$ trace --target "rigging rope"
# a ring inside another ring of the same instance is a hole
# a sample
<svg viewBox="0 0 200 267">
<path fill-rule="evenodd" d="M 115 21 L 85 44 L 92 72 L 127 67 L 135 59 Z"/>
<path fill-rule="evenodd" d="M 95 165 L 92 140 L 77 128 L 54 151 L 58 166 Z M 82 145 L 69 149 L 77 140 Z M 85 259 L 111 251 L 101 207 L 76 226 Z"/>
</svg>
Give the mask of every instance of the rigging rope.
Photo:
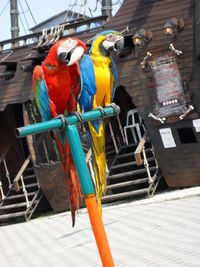
<svg viewBox="0 0 200 267">
<path fill-rule="evenodd" d="M 19 4 L 22 11 L 22 13 L 26 22 L 28 28 L 30 28 L 30 26 L 29 25 L 24 11 L 20 0 L 19 0 Z M 20 14 L 19 13 L 20 18 L 23 28 L 25 27 L 23 25 L 22 20 Z M 24 29 L 24 30 L 26 34 L 26 30 Z"/>
<path fill-rule="evenodd" d="M 5 5 L 0 13 L 0 17 L 1 16 L 7 7 L 10 1 L 8 1 Z"/>
<path fill-rule="evenodd" d="M 32 12 L 27 2 L 27 0 L 25 0 L 25 2 L 27 6 L 33 20 L 36 26 L 36 24 L 37 24 Z"/>
</svg>

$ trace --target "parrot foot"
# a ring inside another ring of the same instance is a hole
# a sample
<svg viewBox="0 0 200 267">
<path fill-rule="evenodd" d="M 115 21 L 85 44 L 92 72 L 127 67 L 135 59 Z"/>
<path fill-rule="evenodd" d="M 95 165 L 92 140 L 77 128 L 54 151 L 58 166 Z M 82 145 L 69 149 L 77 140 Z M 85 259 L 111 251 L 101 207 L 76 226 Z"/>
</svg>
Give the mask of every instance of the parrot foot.
<svg viewBox="0 0 200 267">
<path fill-rule="evenodd" d="M 106 113 L 103 107 L 102 106 L 98 106 L 95 108 L 95 110 L 99 110 L 100 111 L 102 115 L 102 119 L 104 119 L 106 115 Z"/>
<path fill-rule="evenodd" d="M 83 123 L 84 120 L 83 119 L 82 113 L 78 111 L 73 111 L 75 112 L 71 112 L 70 115 L 75 115 L 78 119 L 79 122 Z"/>
<path fill-rule="evenodd" d="M 114 110 L 117 116 L 118 114 L 119 116 L 120 110 L 119 106 L 118 106 L 114 103 L 110 103 L 110 104 L 105 107 L 112 107 Z"/>
<path fill-rule="evenodd" d="M 65 131 L 67 124 L 67 122 L 65 116 L 62 114 L 60 114 L 56 116 L 53 118 L 57 118 L 60 119 L 62 123 L 61 130 L 64 131 Z"/>
</svg>

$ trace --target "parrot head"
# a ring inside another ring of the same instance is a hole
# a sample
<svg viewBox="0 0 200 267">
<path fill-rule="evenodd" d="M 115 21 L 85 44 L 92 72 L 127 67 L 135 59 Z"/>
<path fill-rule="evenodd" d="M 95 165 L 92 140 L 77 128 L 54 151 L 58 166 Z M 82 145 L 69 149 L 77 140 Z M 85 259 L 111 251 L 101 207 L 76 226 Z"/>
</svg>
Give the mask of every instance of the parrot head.
<svg viewBox="0 0 200 267">
<path fill-rule="evenodd" d="M 104 54 L 105 54 L 106 51 L 106 54 L 113 51 L 115 52 L 119 52 L 124 46 L 124 39 L 123 35 L 119 32 L 111 30 L 107 30 L 98 34 L 94 39 L 92 45 L 91 50 L 91 52 L 94 46 L 95 48 L 95 44 L 98 44 L 98 47 L 101 53 Z"/>
<path fill-rule="evenodd" d="M 57 50 L 57 55 L 61 62 L 65 64 L 66 66 L 70 66 L 74 64 L 81 59 L 81 58 L 86 51 L 86 47 L 84 43 L 78 39 L 76 38 L 66 38 L 60 45 Z"/>
</svg>

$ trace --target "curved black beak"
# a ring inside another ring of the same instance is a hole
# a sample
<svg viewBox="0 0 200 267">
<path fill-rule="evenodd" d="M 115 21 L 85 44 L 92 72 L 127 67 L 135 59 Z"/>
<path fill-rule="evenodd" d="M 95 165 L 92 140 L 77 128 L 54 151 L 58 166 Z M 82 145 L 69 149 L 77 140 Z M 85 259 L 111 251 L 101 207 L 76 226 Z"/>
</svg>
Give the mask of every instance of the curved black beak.
<svg viewBox="0 0 200 267">
<path fill-rule="evenodd" d="M 121 39 L 115 42 L 114 47 L 117 52 L 118 52 L 124 48 L 124 38 L 122 37 Z"/>
<path fill-rule="evenodd" d="M 62 63 L 66 64 L 66 66 L 69 62 L 71 57 L 71 51 L 67 53 L 65 52 L 60 53 L 58 57 Z"/>
<path fill-rule="evenodd" d="M 71 56 L 75 48 L 72 49 L 68 52 L 61 52 L 58 56 L 58 57 L 62 63 L 66 64 L 66 65 L 70 62 Z"/>
</svg>

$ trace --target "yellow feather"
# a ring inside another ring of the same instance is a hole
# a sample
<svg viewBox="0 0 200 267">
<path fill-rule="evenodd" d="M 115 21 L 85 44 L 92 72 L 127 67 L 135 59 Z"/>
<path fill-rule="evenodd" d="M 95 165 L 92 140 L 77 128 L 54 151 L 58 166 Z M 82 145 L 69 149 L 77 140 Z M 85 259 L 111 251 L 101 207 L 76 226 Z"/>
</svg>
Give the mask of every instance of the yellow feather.
<svg viewBox="0 0 200 267">
<path fill-rule="evenodd" d="M 114 78 L 111 69 L 111 61 L 110 57 L 101 55 L 99 48 L 100 43 L 104 40 L 105 36 L 99 36 L 93 45 L 92 49 L 91 54 L 93 61 L 97 90 L 93 104 L 93 108 L 96 108 L 98 106 L 106 106 L 111 103 L 112 92 L 113 88 L 113 82 Z M 98 134 L 89 121 L 89 127 L 91 135 L 92 141 L 94 164 L 96 183 L 96 188 L 97 200 L 100 211 L 102 214 L 101 198 L 106 192 L 107 181 L 106 172 L 106 166 L 105 143 L 105 134 L 104 125 L 102 121 Z"/>
</svg>

